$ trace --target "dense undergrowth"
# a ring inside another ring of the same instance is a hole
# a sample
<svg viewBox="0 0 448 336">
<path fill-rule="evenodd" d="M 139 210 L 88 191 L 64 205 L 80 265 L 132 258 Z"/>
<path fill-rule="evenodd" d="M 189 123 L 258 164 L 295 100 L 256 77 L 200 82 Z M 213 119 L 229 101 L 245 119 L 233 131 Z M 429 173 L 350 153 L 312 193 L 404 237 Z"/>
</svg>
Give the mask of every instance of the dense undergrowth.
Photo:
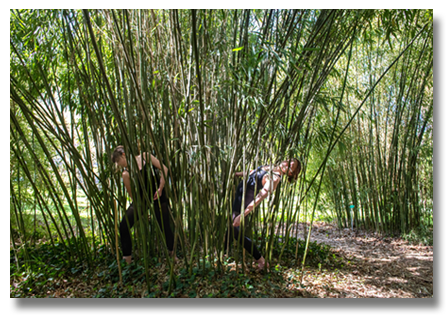
<svg viewBox="0 0 448 336">
<path fill-rule="evenodd" d="M 121 262 L 123 284 L 119 284 L 119 271 L 115 256 L 106 245 L 97 246 L 94 264 L 90 268 L 84 260 L 70 260 L 66 251 L 61 244 L 52 245 L 48 242 L 42 243 L 30 252 L 30 267 L 25 269 L 24 250 L 18 251 L 17 259 L 12 250 L 10 254 L 10 297 L 91 297 L 96 298 L 117 297 L 121 298 L 140 297 L 181 297 L 185 298 L 208 297 L 296 297 L 298 292 L 290 289 L 291 285 L 300 287 L 301 267 L 305 242 L 291 238 L 285 244 L 281 237 L 275 237 L 276 242 L 272 262 L 267 272 L 258 272 L 246 256 L 244 271 L 240 266 L 236 269 L 233 257 L 225 258 L 221 267 L 217 267 L 217 260 L 199 260 L 200 264 L 194 264 L 190 269 L 186 268 L 182 254 L 178 253 L 180 259 L 175 268 L 171 286 L 169 279 L 169 270 L 163 257 L 150 259 L 150 272 L 147 286 L 144 266 L 141 259 L 137 259 L 130 265 Z M 344 266 L 342 260 L 332 253 L 328 245 L 311 242 L 307 256 L 307 268 L 326 268 L 334 270 Z M 298 242 L 298 259 L 294 258 Z M 281 260 L 278 259 L 282 250 Z M 75 244 L 73 239 L 70 244 Z"/>
<path fill-rule="evenodd" d="M 239 267 L 235 268 L 235 259 L 231 256 L 225 259 L 220 268 L 216 259 L 199 259 L 200 263 L 195 263 L 188 269 L 184 261 L 182 253 L 178 251 L 179 261 L 175 268 L 170 288 L 169 268 L 163 256 L 149 258 L 149 289 L 146 280 L 143 258 L 138 258 L 129 266 L 121 261 L 123 284 L 119 285 L 119 272 L 115 254 L 110 247 L 89 238 L 89 245 L 93 254 L 94 264 L 90 265 L 84 260 L 70 258 L 67 249 L 75 250 L 79 242 L 74 238 L 65 241 L 65 245 L 57 240 L 53 244 L 45 239 L 45 229 L 43 225 L 32 226 L 30 219 L 24 223 L 29 226 L 28 231 L 33 233 L 28 237 L 29 247 L 29 268 L 25 266 L 25 254 L 23 249 L 17 249 L 17 257 L 12 248 L 10 252 L 10 297 L 16 298 L 43 297 L 87 297 L 96 298 L 119 297 L 125 298 L 138 297 L 176 297 L 180 298 L 199 297 L 293 297 L 300 296 L 299 291 L 290 289 L 301 287 L 301 264 L 305 247 L 305 241 L 289 237 L 285 244 L 284 237 L 276 236 L 273 240 L 273 263 L 267 272 L 257 272 L 247 256 L 245 272 Z M 330 250 L 330 246 L 310 241 L 305 270 L 314 270 L 327 269 L 331 271 L 343 270 L 345 265 L 341 258 Z M 434 243 L 432 226 L 422 226 L 401 237 L 409 242 L 430 246 Z M 21 246 L 21 241 L 13 229 L 11 237 Z M 237 258 L 241 266 L 242 254 Z"/>
<path fill-rule="evenodd" d="M 409 232 L 405 234 L 402 235 L 402 238 L 411 243 L 418 244 L 422 244 L 426 246 L 432 246 L 433 244 L 433 227 L 428 225 L 420 225 L 419 227 L 415 228 L 414 228 Z"/>
</svg>

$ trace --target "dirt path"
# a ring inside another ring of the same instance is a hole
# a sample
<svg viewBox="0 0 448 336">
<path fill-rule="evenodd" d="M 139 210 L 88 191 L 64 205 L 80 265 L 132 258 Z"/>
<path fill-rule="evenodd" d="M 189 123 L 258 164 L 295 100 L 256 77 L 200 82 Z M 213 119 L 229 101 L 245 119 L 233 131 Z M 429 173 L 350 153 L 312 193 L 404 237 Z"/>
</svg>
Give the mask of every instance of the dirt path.
<svg viewBox="0 0 448 336">
<path fill-rule="evenodd" d="M 304 285 L 303 294 L 321 297 L 353 297 L 384 298 L 389 297 L 414 298 L 433 297 L 433 246 L 412 245 L 399 238 L 384 238 L 377 234 L 363 231 L 353 232 L 348 229 L 339 229 L 334 225 L 326 223 L 316 223 L 313 228 L 311 239 L 319 243 L 324 243 L 331 246 L 335 254 L 346 259 L 347 266 L 336 272 L 327 271 L 315 272 L 310 271 L 304 279 Z M 303 225 L 299 224 L 295 233 L 303 238 Z"/>
</svg>

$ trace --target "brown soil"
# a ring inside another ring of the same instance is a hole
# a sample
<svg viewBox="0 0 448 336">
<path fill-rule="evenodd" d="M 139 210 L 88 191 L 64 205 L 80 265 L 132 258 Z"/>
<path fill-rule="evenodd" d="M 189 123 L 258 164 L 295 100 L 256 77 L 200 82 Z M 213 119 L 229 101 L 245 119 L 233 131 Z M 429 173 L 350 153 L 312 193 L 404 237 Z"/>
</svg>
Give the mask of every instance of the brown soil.
<svg viewBox="0 0 448 336">
<path fill-rule="evenodd" d="M 433 246 L 413 245 L 399 238 L 385 238 L 378 234 L 359 230 L 355 233 L 349 229 L 339 229 L 334 225 L 326 223 L 315 223 L 311 235 L 311 240 L 331 246 L 334 253 L 346 260 L 346 266 L 337 272 L 322 270 L 311 270 L 306 273 L 302 284 L 306 288 L 297 289 L 303 291 L 304 296 L 323 297 L 370 298 L 420 298 L 433 296 Z M 303 225 L 300 223 L 292 235 L 297 234 L 303 238 Z"/>
</svg>

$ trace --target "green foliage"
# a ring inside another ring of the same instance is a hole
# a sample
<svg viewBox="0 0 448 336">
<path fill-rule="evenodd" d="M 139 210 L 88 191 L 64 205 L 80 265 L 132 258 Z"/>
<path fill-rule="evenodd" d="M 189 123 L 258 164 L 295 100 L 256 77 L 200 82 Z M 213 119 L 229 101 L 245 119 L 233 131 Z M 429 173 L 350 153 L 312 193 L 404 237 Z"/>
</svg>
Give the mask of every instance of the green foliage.
<svg viewBox="0 0 448 336">
<path fill-rule="evenodd" d="M 411 229 L 411 231 L 402 235 L 402 238 L 413 244 L 420 244 L 418 243 L 428 246 L 433 246 L 433 226 L 431 221 L 429 225 L 421 224 L 419 227 Z"/>
<path fill-rule="evenodd" d="M 288 282 L 284 277 L 284 270 L 293 267 L 296 263 L 284 264 L 280 262 L 271 267 L 269 273 L 262 273 L 252 272 L 244 274 L 240 271 L 236 272 L 233 258 L 225 259 L 222 269 L 214 266 L 217 260 L 205 262 L 205 268 L 201 266 L 203 261 L 199 259 L 199 265 L 194 266 L 190 272 L 186 267 L 176 270 L 170 291 L 170 282 L 161 270 L 165 267 L 155 258 L 150 259 L 150 285 L 148 289 L 144 288 L 145 276 L 145 269 L 140 259 L 129 265 L 121 261 L 123 285 L 119 285 L 119 272 L 116 259 L 107 246 L 97 244 L 97 253 L 95 267 L 91 268 L 81 260 L 70 260 L 70 256 L 62 245 L 57 243 L 53 246 L 49 243 L 42 243 L 32 253 L 31 267 L 29 271 L 23 271 L 23 266 L 25 262 L 23 251 L 19 253 L 17 258 L 10 251 L 10 277 L 12 284 L 10 290 L 10 297 L 51 297 L 55 295 L 65 297 L 72 295 L 77 296 L 101 298 L 116 297 L 213 297 L 217 298 L 222 297 L 272 297 L 272 293 L 278 291 L 287 291 Z M 330 250 L 329 246 L 312 242 L 308 251 L 310 267 L 321 268 L 333 268 L 342 266 L 342 262 Z M 297 241 L 291 237 L 286 245 L 282 243 L 282 237 L 276 237 L 275 247 L 278 252 L 285 246 L 284 254 L 290 262 L 294 259 L 295 248 Z M 299 241 L 299 255 L 303 254 L 305 245 L 303 241 Z M 85 288 L 83 293 L 74 291 L 75 287 Z M 74 248 L 76 243 L 73 239 L 68 241 Z M 276 252 L 275 258 L 279 256 Z"/>
<path fill-rule="evenodd" d="M 165 188 L 171 202 L 171 217 L 177 243 L 189 270 L 206 261 L 206 256 L 223 253 L 224 235 L 231 222 L 231 205 L 237 180 L 233 174 L 294 156 L 302 162 L 303 170 L 296 184 L 282 183 L 273 196 L 261 204 L 254 213 L 255 224 L 247 230 L 260 239 L 269 258 L 291 258 L 289 236 L 281 247 L 274 237 L 276 225 L 290 225 L 304 218 L 309 222 L 336 217 L 339 225 L 346 226 L 354 216 L 355 226 L 391 233 L 407 233 L 416 228 L 432 226 L 432 10 L 247 10 L 12 10 L 10 18 L 10 178 L 11 240 L 13 253 L 24 254 L 24 268 L 34 269 L 32 258 L 35 241 L 58 241 L 66 249 L 67 259 L 91 269 L 99 259 L 99 241 L 115 247 L 115 218 L 121 219 L 128 201 L 119 173 L 110 161 L 112 150 L 119 144 L 124 145 L 133 177 L 137 171 L 134 157 L 142 152 L 153 153 L 168 169 Z M 174 290 L 174 263 L 168 263 L 169 277 L 152 291 L 149 266 L 166 251 L 150 209 L 149 216 L 136 225 L 133 238 L 135 248 L 144 252 L 144 271 L 123 267 L 123 279 L 138 277 L 147 285 L 148 295 L 158 296 Z M 131 295 L 136 289 L 116 288 L 116 265 L 112 259 L 107 265 L 114 265 L 106 276 L 110 284 L 100 295 Z M 325 262 L 325 249 L 315 255 L 312 242 L 307 261 L 313 264 Z M 307 248 L 297 241 L 293 253 L 304 255 Z M 217 272 L 220 266 L 210 265 L 210 272 Z M 355 204 L 355 212 L 350 214 L 349 204 Z M 187 295 L 198 296 L 193 289 Z"/>
</svg>

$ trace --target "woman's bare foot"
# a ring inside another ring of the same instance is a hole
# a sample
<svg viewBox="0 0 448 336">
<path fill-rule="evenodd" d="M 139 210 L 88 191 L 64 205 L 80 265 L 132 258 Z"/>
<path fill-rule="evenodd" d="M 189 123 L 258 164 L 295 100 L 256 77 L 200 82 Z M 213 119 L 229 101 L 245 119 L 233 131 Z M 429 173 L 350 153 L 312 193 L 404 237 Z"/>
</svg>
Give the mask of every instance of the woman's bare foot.
<svg viewBox="0 0 448 336">
<path fill-rule="evenodd" d="M 258 270 L 260 271 L 264 269 L 265 265 L 266 265 L 268 269 L 269 267 L 269 265 L 265 260 L 263 256 L 259 259 L 255 261 L 258 263 Z"/>
<path fill-rule="evenodd" d="M 179 260 L 174 252 L 175 251 L 170 251 L 169 253 L 172 258 L 174 255 L 174 261 L 176 264 Z"/>
<path fill-rule="evenodd" d="M 132 255 L 128 256 L 123 256 L 123 258 L 126 262 L 128 265 L 132 262 Z"/>
</svg>

